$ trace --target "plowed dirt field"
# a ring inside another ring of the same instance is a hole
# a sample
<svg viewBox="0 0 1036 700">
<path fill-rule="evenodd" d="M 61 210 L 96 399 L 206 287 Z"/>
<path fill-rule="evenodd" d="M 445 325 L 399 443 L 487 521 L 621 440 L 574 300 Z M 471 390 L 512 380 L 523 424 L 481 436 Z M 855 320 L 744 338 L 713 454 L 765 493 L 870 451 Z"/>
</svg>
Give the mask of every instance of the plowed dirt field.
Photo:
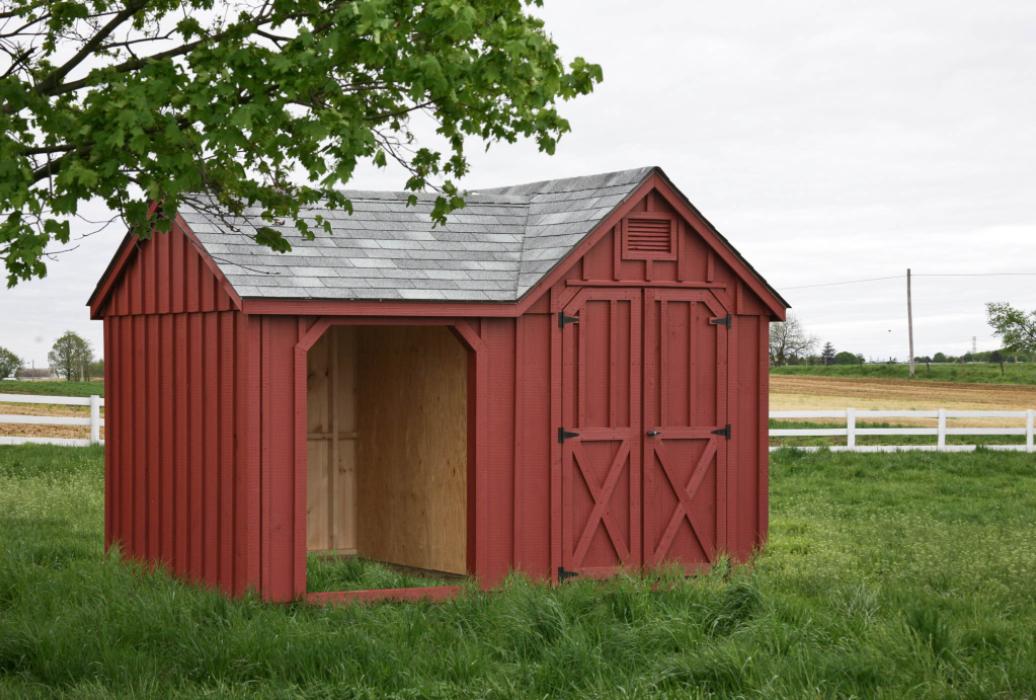
<svg viewBox="0 0 1036 700">
<path fill-rule="evenodd" d="M 1024 410 L 1036 407 L 1036 385 L 1002 385 L 923 381 L 787 376 L 770 376 L 770 410 L 814 410 L 855 408 L 866 409 L 932 410 L 942 408 L 953 410 Z M 971 425 L 1015 425 L 1019 420 L 965 419 Z M 889 419 L 891 423 L 906 422 Z"/>
</svg>

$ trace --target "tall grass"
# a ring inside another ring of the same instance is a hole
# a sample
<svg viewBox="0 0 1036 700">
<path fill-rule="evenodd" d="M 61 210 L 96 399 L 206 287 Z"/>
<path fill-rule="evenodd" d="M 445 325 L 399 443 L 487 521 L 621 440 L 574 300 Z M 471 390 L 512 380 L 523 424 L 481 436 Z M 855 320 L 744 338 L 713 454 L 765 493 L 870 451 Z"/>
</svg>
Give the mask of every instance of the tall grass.
<svg viewBox="0 0 1036 700">
<path fill-rule="evenodd" d="M 1036 384 L 1036 363 L 1020 363 L 1006 364 L 1002 372 L 999 363 L 979 363 L 959 364 L 917 364 L 915 379 L 948 382 L 1003 384 Z M 861 365 L 803 365 L 775 367 L 770 370 L 776 375 L 900 379 L 909 379 L 909 373 L 907 364 L 865 364 Z"/>
<path fill-rule="evenodd" d="M 33 446 L 0 448 L 0 696 L 155 697 L 532 698 L 759 697 L 950 698 L 1033 698 L 1036 676 L 1036 463 L 1031 456 L 984 453 L 875 455 L 776 453 L 772 467 L 772 530 L 768 549 L 748 566 L 717 565 L 710 574 L 687 580 L 671 571 L 598 583 L 576 579 L 555 589 L 514 577 L 495 593 L 470 592 L 455 601 L 328 608 L 265 605 L 255 600 L 232 601 L 101 555 L 102 482 L 100 450 Z"/>
</svg>

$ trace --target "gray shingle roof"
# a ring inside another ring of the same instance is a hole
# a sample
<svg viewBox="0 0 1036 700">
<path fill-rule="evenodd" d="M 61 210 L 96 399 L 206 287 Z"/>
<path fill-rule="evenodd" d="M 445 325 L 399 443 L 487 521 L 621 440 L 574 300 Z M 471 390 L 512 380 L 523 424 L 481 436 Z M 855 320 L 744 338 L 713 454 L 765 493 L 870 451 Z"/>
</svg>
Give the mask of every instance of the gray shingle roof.
<svg viewBox="0 0 1036 700">
<path fill-rule="evenodd" d="M 449 215 L 446 226 L 434 226 L 430 218 L 434 195 L 422 195 L 415 206 L 407 206 L 408 192 L 345 191 L 353 206 L 352 215 L 340 210 L 307 209 L 307 217 L 320 213 L 331 222 L 333 235 L 319 232 L 314 240 L 305 240 L 293 226 L 275 226 L 292 245 L 292 252 L 279 254 L 252 241 L 257 227 L 265 224 L 254 211 L 239 219 L 224 220 L 184 204 L 179 213 L 241 297 L 382 300 L 515 301 L 525 294 L 653 171 L 652 167 L 475 191 L 465 195 L 466 207 Z"/>
</svg>

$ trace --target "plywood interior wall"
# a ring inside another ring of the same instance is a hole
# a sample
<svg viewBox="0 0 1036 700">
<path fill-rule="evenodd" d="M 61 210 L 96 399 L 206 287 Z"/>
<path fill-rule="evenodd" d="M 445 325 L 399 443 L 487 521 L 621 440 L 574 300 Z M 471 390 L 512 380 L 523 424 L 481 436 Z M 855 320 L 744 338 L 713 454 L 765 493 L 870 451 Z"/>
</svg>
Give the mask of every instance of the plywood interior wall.
<svg viewBox="0 0 1036 700">
<path fill-rule="evenodd" d="M 420 326 L 416 327 L 363 327 L 358 342 L 357 387 L 361 408 L 358 414 L 358 459 L 361 466 L 357 473 L 357 540 L 359 552 L 371 558 L 419 568 L 456 573 L 466 573 L 467 433 L 467 352 L 447 327 Z"/>
<path fill-rule="evenodd" d="M 381 561 L 443 572 L 466 573 L 467 526 L 467 352 L 448 328 L 425 326 L 387 327 L 341 327 L 332 328 L 309 352 L 309 505 L 307 538 L 309 549 L 354 554 Z"/>
<path fill-rule="evenodd" d="M 356 327 L 331 327 L 308 354 L 308 474 L 307 549 L 352 554 L 356 552 L 356 515 L 355 502 L 357 429 L 356 424 L 356 376 L 357 342 Z"/>
</svg>

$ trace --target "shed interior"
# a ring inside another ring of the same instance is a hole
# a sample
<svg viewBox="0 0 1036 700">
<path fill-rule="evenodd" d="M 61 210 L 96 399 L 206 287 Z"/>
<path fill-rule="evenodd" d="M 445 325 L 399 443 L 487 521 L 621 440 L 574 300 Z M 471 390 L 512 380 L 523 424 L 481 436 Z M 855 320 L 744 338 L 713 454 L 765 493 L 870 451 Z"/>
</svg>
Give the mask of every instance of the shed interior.
<svg viewBox="0 0 1036 700">
<path fill-rule="evenodd" d="M 468 442 L 468 351 L 446 326 L 359 326 L 331 326 L 308 353 L 308 470 L 307 551 L 364 558 L 415 569 L 454 574 L 467 574 Z"/>
</svg>

